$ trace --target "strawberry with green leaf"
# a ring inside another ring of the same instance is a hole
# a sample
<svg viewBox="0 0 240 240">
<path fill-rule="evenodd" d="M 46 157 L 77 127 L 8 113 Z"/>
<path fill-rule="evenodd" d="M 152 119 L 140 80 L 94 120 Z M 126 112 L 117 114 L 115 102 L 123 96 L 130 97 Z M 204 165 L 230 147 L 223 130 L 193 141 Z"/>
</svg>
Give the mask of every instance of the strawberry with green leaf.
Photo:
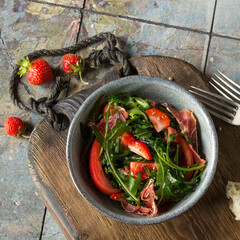
<svg viewBox="0 0 240 240">
<path fill-rule="evenodd" d="M 87 82 L 83 81 L 82 77 L 82 73 L 84 70 L 85 63 L 84 59 L 79 56 L 75 54 L 67 54 L 63 56 L 62 63 L 63 69 L 65 73 L 72 75 L 79 75 L 81 80 L 84 84 L 88 84 Z"/>
<path fill-rule="evenodd" d="M 49 65 L 46 60 L 42 59 L 38 59 L 31 62 L 30 61 L 28 57 L 27 58 L 23 58 L 22 61 L 19 61 L 17 62 L 20 67 L 18 74 L 21 78 L 24 74 L 26 74 L 29 82 L 34 85 L 41 85 L 50 81 L 53 80 L 53 73 L 50 66 Z"/>
</svg>

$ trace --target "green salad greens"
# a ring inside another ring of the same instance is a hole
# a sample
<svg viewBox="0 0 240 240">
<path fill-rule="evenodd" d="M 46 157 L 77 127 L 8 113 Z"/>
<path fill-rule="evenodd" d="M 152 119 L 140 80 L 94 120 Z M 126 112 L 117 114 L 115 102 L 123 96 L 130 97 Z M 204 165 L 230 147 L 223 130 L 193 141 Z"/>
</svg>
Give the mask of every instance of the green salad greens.
<svg viewBox="0 0 240 240">
<path fill-rule="evenodd" d="M 199 156 L 191 143 L 193 137 L 181 129 L 182 125 L 180 117 L 176 118 L 174 113 L 169 111 L 168 108 L 152 100 L 148 100 L 137 96 L 132 96 L 126 93 L 112 95 L 107 97 L 107 103 L 101 113 L 97 114 L 96 113 L 102 99 L 97 102 L 93 110 L 88 124 L 92 130 L 92 135 L 95 140 L 91 149 L 89 161 L 89 168 L 92 179 L 97 188 L 102 192 L 108 195 L 114 200 L 119 201 L 125 210 L 131 212 L 142 215 L 156 216 L 157 213 L 165 210 L 172 204 L 179 201 L 186 195 L 192 192 L 195 188 L 199 181 L 205 165 L 205 161 Z M 190 118 L 189 121 L 196 121 Z"/>
</svg>

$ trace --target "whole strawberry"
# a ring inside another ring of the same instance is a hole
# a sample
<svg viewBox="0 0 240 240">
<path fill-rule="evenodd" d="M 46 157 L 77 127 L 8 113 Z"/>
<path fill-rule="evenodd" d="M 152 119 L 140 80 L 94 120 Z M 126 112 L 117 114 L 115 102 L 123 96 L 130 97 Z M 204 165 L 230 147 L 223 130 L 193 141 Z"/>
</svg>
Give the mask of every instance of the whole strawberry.
<svg viewBox="0 0 240 240">
<path fill-rule="evenodd" d="M 20 65 L 21 66 L 18 73 L 21 77 L 22 76 L 25 74 L 27 74 L 28 81 L 32 84 L 35 85 L 41 85 L 50 81 L 53 80 L 53 73 L 50 66 L 49 65 L 44 59 L 38 59 L 31 62 L 30 62 L 28 56 L 25 60 L 25 58 L 22 59 L 22 61 L 18 61 L 18 65 Z"/>
<path fill-rule="evenodd" d="M 85 84 L 89 84 L 85 82 L 84 82 L 81 75 L 84 70 L 85 63 L 84 59 L 83 59 L 79 56 L 75 54 L 67 54 L 63 56 L 62 63 L 63 68 L 64 72 L 68 74 L 73 75 L 79 74 L 81 81 Z"/>
<path fill-rule="evenodd" d="M 13 136 L 21 136 L 24 132 L 26 128 L 24 124 L 21 119 L 20 119 L 16 117 L 9 117 L 5 122 L 4 127 L 7 134 Z"/>
</svg>

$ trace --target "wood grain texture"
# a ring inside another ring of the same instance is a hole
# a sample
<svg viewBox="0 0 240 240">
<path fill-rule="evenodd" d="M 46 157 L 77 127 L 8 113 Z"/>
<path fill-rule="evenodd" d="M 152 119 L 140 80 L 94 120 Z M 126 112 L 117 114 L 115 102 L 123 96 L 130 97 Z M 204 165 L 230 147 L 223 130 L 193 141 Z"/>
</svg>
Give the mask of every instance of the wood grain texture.
<svg viewBox="0 0 240 240">
<path fill-rule="evenodd" d="M 127 225 L 110 219 L 104 216 L 92 208 L 80 195 L 72 182 L 67 166 L 65 153 L 67 134 L 68 130 L 58 132 L 54 130 L 50 121 L 46 118 L 39 122 L 32 133 L 29 146 L 29 168 L 34 181 L 46 205 L 68 239 L 156 239 L 174 240 L 185 239 L 214 239 L 235 240 L 240 239 L 240 222 L 235 221 L 233 215 L 228 207 L 228 201 L 225 195 L 225 186 L 228 180 L 236 181 L 240 181 L 240 150 L 239 145 L 240 141 L 240 127 L 231 126 L 214 117 L 214 122 L 217 129 L 222 128 L 222 130 L 218 132 L 220 148 L 218 165 L 215 177 L 207 192 L 197 204 L 184 214 L 164 223 L 146 226 Z M 155 56 L 141 56 L 130 58 L 131 65 L 136 69 L 136 73 L 140 75 L 156 76 L 166 78 L 172 77 L 175 81 L 187 89 L 192 85 L 207 89 L 208 87 L 204 77 L 195 67 L 183 61 L 174 58 Z M 89 92 L 82 92 L 68 99 L 58 103 L 55 109 L 68 115 L 70 120 L 81 103 L 87 96 Z M 104 83 L 120 78 L 121 68 L 119 65 L 114 67 L 104 76 Z"/>
</svg>

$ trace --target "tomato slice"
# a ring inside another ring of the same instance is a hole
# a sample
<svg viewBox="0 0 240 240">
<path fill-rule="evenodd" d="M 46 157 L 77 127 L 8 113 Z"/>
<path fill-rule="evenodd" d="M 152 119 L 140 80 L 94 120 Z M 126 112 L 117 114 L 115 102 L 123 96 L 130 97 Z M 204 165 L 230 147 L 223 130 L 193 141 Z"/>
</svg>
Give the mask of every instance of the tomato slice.
<svg viewBox="0 0 240 240">
<path fill-rule="evenodd" d="M 174 129 L 175 128 L 169 127 L 167 128 L 168 132 L 167 142 L 171 141 L 170 140 L 170 135 L 178 132 Z"/>
<path fill-rule="evenodd" d="M 182 151 L 184 155 L 184 157 L 179 161 L 179 165 L 181 166 L 185 166 L 186 167 L 190 166 L 194 164 L 193 156 L 191 148 L 188 143 L 187 143 L 183 137 L 177 136 L 176 137 L 175 142 L 180 145 L 180 151 Z M 194 171 L 190 171 L 185 173 L 184 178 L 187 182 L 188 181 L 192 178 Z M 168 140 L 167 140 L 168 142 L 170 138 L 170 134 L 177 133 L 177 132 L 174 128 L 170 127 L 168 127 Z"/>
<path fill-rule="evenodd" d="M 95 140 L 92 146 L 90 153 L 89 166 L 91 177 L 96 187 L 103 193 L 107 195 L 109 195 L 114 193 L 118 193 L 118 189 L 114 188 L 107 177 L 106 176 L 102 168 L 102 160 L 100 156 L 99 158 L 99 155 L 101 147 L 99 143 Z"/>
<path fill-rule="evenodd" d="M 159 132 L 164 129 L 168 128 L 170 124 L 170 120 L 168 116 L 166 114 L 155 108 L 153 108 L 145 111 L 145 112 L 148 116 L 150 120 L 157 132 Z"/>
<path fill-rule="evenodd" d="M 132 176 L 136 178 L 139 172 L 141 172 L 141 181 L 145 180 L 145 179 L 149 178 L 149 176 L 144 167 L 145 166 L 151 171 L 149 172 L 156 170 L 157 170 L 157 165 L 154 163 L 150 163 L 134 162 L 130 162 L 130 169 Z"/>
</svg>

